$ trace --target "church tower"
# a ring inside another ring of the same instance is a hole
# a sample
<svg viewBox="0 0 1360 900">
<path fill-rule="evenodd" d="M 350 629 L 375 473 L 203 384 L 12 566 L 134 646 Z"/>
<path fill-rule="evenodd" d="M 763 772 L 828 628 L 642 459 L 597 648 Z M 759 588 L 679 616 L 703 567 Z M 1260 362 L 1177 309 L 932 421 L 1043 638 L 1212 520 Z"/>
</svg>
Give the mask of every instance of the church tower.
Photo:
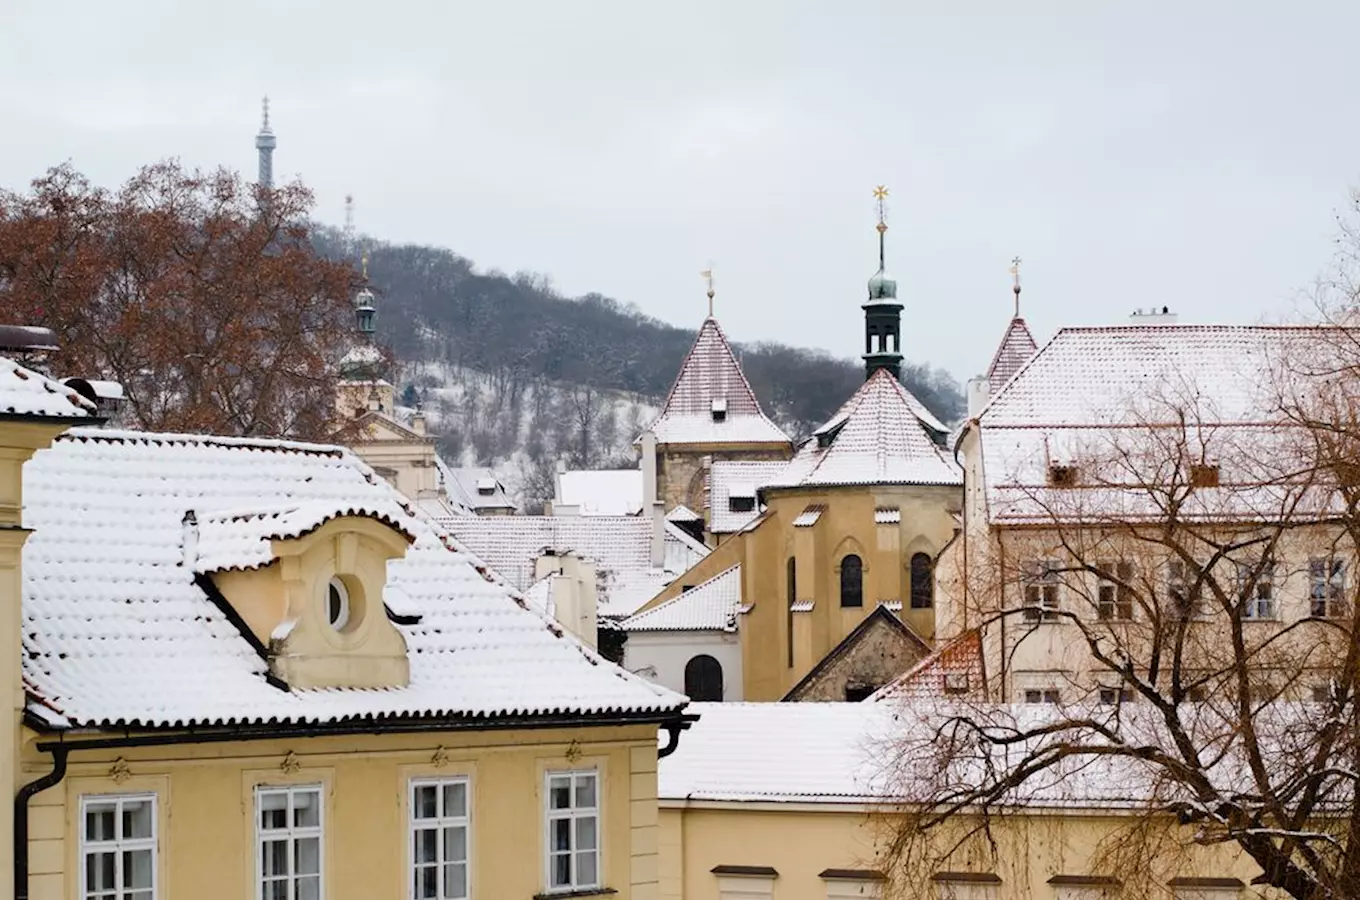
<svg viewBox="0 0 1360 900">
<path fill-rule="evenodd" d="M 887 187 L 879 186 L 873 191 L 877 204 L 880 266 L 868 283 L 868 299 L 862 306 L 865 312 L 866 346 L 864 357 L 867 379 L 880 369 L 887 369 L 894 378 L 900 381 L 902 355 L 900 349 L 900 314 L 903 307 L 897 298 L 895 281 L 887 274 L 885 262 L 886 208 Z"/>
<path fill-rule="evenodd" d="M 261 187 L 271 189 L 273 185 L 272 168 L 272 155 L 277 143 L 276 138 L 269 123 L 269 101 L 267 95 L 263 100 L 263 115 L 261 127 L 255 138 L 255 144 L 258 154 L 258 182 Z"/>
</svg>

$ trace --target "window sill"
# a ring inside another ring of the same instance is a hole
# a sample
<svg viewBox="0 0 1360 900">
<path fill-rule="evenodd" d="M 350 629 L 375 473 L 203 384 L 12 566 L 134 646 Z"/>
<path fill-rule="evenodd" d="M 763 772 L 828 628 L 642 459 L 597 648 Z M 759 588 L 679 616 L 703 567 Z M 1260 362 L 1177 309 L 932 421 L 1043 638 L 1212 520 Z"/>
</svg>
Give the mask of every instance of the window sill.
<svg viewBox="0 0 1360 900">
<path fill-rule="evenodd" d="M 614 895 L 619 892 L 615 889 L 604 887 L 566 891 L 561 890 L 538 893 L 533 896 L 533 900 L 568 900 L 572 898 L 604 897 Z"/>
</svg>

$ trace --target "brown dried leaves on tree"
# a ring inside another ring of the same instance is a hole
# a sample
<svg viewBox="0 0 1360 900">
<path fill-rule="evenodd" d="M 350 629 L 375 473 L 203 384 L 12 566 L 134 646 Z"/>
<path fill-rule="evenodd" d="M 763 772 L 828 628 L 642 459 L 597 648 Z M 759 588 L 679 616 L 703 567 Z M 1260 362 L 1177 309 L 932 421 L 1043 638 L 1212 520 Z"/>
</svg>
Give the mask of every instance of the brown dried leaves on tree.
<svg viewBox="0 0 1360 900">
<path fill-rule="evenodd" d="M 352 266 L 320 258 L 309 243 L 307 216 L 312 204 L 311 192 L 296 182 L 266 193 L 230 171 L 191 172 L 172 161 L 147 166 L 114 193 L 97 187 L 68 165 L 53 168 L 24 194 L 0 194 L 0 322 L 46 326 L 56 331 L 63 349 L 52 365 L 60 374 L 118 381 L 127 393 L 126 424 L 140 429 L 316 439 L 334 436 L 336 363 L 355 340 L 351 297 L 357 281 Z"/>
</svg>

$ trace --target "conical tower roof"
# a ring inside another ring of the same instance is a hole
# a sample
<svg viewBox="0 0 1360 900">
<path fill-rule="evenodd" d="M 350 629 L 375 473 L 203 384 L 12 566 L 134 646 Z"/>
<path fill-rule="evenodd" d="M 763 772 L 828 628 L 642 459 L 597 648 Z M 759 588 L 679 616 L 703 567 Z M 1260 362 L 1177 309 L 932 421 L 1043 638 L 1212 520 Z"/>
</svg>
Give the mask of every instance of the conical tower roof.
<svg viewBox="0 0 1360 900">
<path fill-rule="evenodd" d="M 659 444 L 704 443 L 758 443 L 789 444 L 789 437 L 765 416 L 731 348 L 716 319 L 710 316 L 703 323 L 694 344 L 685 358 L 661 411 L 650 427 Z"/>
<path fill-rule="evenodd" d="M 877 370 L 843 406 L 803 444 L 785 470 L 765 487 L 792 487 L 887 484 L 962 485 L 962 472 L 934 438 L 945 433 L 944 425 L 886 370 Z"/>
<path fill-rule="evenodd" d="M 1023 318 L 1017 315 L 1012 319 L 987 371 L 986 376 L 989 386 L 989 394 L 994 396 L 1037 350 L 1037 345 Z"/>
</svg>

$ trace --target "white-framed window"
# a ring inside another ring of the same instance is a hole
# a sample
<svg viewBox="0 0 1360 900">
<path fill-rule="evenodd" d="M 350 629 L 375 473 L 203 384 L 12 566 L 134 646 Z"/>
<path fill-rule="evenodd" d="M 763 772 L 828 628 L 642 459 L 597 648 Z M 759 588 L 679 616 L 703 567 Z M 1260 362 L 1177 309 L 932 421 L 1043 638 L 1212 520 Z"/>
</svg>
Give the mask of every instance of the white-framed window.
<svg viewBox="0 0 1360 900">
<path fill-rule="evenodd" d="M 327 587 L 327 621 L 332 628 L 338 631 L 344 630 L 349 623 L 350 615 L 350 602 L 348 589 L 341 578 L 332 576 Z"/>
<path fill-rule="evenodd" d="M 81 796 L 80 853 L 81 900 L 154 900 L 156 893 L 156 798 L 154 794 L 126 794 Z"/>
<path fill-rule="evenodd" d="M 592 769 L 562 772 L 549 772 L 546 777 L 547 861 L 547 884 L 549 891 L 563 892 L 596 888 L 600 886 L 600 828 L 598 772 Z"/>
<path fill-rule="evenodd" d="M 257 900 L 321 900 L 323 885 L 323 825 L 322 786 L 304 785 L 256 788 Z"/>
<path fill-rule="evenodd" d="M 1133 618 L 1134 604 L 1133 583 L 1134 569 L 1132 562 L 1122 561 L 1102 562 L 1098 567 L 1097 604 L 1098 619 L 1102 621 L 1128 621 Z"/>
<path fill-rule="evenodd" d="M 1134 702 L 1135 694 L 1131 689 L 1112 686 L 1099 686 L 1098 691 L 1098 702 L 1102 705 L 1116 705 Z"/>
<path fill-rule="evenodd" d="M 1167 564 L 1167 595 L 1170 606 L 1168 613 L 1171 617 L 1188 619 L 1205 617 L 1207 613 L 1204 606 L 1201 586 L 1196 583 L 1198 577 L 1195 569 L 1182 560 L 1174 559 Z"/>
<path fill-rule="evenodd" d="M 1036 561 L 1028 565 L 1023 586 L 1023 616 L 1026 621 L 1035 622 L 1057 621 L 1061 597 L 1060 565 L 1054 560 Z"/>
<path fill-rule="evenodd" d="M 465 777 L 414 779 L 410 785 L 411 875 L 411 900 L 466 900 L 469 896 L 469 843 L 470 831 L 469 780 Z"/>
<path fill-rule="evenodd" d="M 1275 564 L 1272 560 L 1266 560 L 1258 564 L 1243 564 L 1239 566 L 1239 589 L 1243 594 L 1242 615 L 1245 620 L 1266 620 L 1275 619 L 1277 613 L 1274 588 Z"/>
<path fill-rule="evenodd" d="M 1344 607 L 1346 584 L 1345 562 L 1334 557 L 1314 559 L 1309 561 L 1310 590 L 1310 616 L 1325 618 L 1344 615 Z"/>
</svg>

